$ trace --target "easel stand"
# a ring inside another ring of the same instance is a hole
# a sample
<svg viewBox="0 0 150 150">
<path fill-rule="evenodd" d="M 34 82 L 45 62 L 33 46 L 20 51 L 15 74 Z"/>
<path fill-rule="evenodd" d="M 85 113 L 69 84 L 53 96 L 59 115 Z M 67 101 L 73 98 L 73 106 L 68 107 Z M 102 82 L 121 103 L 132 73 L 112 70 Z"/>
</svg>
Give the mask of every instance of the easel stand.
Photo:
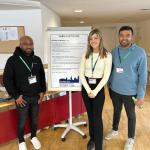
<svg viewBox="0 0 150 150">
<path fill-rule="evenodd" d="M 86 126 L 88 124 L 84 121 L 85 122 L 79 122 L 73 123 L 72 120 L 72 93 L 73 92 L 69 91 L 69 123 L 67 124 L 62 124 L 54 125 L 54 129 L 57 128 L 66 128 L 61 137 L 61 140 L 64 141 L 67 139 L 65 138 L 68 133 L 72 130 L 75 130 L 73 131 L 77 132 L 82 135 L 83 138 L 86 138 L 86 134 L 77 127 L 82 125 Z"/>
</svg>

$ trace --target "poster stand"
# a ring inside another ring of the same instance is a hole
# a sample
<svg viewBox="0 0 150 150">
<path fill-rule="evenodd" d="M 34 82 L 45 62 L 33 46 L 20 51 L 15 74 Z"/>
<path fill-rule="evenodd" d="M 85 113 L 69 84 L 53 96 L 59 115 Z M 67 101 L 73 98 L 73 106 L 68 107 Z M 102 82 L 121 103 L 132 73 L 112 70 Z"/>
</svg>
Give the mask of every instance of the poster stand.
<svg viewBox="0 0 150 150">
<path fill-rule="evenodd" d="M 69 91 L 69 123 L 67 124 L 60 124 L 54 125 L 54 129 L 57 128 L 66 128 L 61 137 L 61 140 L 64 141 L 67 139 L 65 138 L 68 133 L 72 130 L 73 130 L 78 133 L 82 135 L 83 138 L 86 138 L 86 134 L 77 127 L 82 125 L 86 126 L 87 124 L 85 121 L 81 122 L 79 122 L 73 123 L 72 118 L 72 93 L 73 92 Z"/>
<path fill-rule="evenodd" d="M 82 125 L 86 126 L 87 125 L 86 121 L 73 123 L 72 118 L 72 91 L 81 91 L 81 85 L 79 79 L 79 64 L 80 58 L 83 52 L 87 47 L 87 38 L 89 33 L 91 29 L 91 27 L 51 27 L 46 30 L 49 32 L 49 47 L 50 51 L 48 51 L 50 58 L 49 56 L 48 75 L 49 73 L 48 79 L 49 83 L 48 86 L 48 90 L 51 91 L 68 91 L 69 93 L 69 115 L 68 124 L 58 124 L 54 125 L 54 129 L 59 128 L 65 128 L 65 130 L 61 136 L 61 140 L 65 142 L 66 136 L 71 130 L 72 130 L 78 133 L 84 138 L 86 138 L 86 134 L 78 128 L 78 127 Z"/>
</svg>

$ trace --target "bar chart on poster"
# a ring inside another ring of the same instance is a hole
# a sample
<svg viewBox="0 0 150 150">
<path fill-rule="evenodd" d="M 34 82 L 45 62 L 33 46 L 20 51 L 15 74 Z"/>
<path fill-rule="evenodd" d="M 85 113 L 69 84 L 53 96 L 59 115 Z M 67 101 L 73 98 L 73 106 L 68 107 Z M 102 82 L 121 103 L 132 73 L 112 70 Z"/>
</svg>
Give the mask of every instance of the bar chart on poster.
<svg viewBox="0 0 150 150">
<path fill-rule="evenodd" d="M 79 79 L 79 71 L 80 59 L 82 54 L 87 48 L 87 38 L 89 33 L 91 29 L 91 27 L 60 27 L 58 28 L 50 28 L 48 29 L 49 35 L 49 66 L 48 64 L 49 68 L 48 90 L 53 91 L 78 91 L 81 89 L 81 85 Z"/>
</svg>

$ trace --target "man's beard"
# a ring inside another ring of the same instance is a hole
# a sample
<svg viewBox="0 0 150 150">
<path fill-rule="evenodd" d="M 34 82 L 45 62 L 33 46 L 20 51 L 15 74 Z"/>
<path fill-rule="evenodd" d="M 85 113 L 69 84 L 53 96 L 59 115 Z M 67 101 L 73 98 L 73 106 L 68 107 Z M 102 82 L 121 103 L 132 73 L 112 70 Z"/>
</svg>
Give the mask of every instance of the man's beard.
<svg viewBox="0 0 150 150">
<path fill-rule="evenodd" d="M 26 50 L 28 51 L 24 50 L 23 49 L 24 54 L 28 56 L 30 56 L 32 54 L 33 50 L 33 49 L 28 50 L 30 51 Z"/>
<path fill-rule="evenodd" d="M 132 43 L 133 42 L 130 42 L 126 41 L 128 42 L 123 43 L 125 42 L 120 42 L 120 45 L 123 47 L 130 47 Z"/>
</svg>

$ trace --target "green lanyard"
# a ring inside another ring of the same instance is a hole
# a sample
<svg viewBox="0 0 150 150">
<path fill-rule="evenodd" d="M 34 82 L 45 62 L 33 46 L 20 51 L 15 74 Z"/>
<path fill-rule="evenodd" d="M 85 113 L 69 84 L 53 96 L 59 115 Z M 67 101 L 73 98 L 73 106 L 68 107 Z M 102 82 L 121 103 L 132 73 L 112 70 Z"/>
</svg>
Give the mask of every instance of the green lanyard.
<svg viewBox="0 0 150 150">
<path fill-rule="evenodd" d="M 118 55 L 120 63 L 120 67 L 122 63 L 122 62 L 127 59 L 127 58 L 131 53 L 131 51 L 128 52 L 125 56 L 121 58 L 120 52 L 118 47 Z"/>
<path fill-rule="evenodd" d="M 96 65 L 98 61 L 98 59 L 100 55 L 98 55 L 98 57 L 93 66 L 93 54 L 92 52 L 91 64 L 92 72 L 92 76 L 93 78 L 93 73 L 95 69 Z"/>
<path fill-rule="evenodd" d="M 32 75 L 32 69 L 29 68 L 29 67 L 22 57 L 20 55 L 19 57 L 20 59 L 26 67 L 31 73 L 31 77 Z M 33 62 L 32 64 L 32 68 L 33 68 Z"/>
</svg>

